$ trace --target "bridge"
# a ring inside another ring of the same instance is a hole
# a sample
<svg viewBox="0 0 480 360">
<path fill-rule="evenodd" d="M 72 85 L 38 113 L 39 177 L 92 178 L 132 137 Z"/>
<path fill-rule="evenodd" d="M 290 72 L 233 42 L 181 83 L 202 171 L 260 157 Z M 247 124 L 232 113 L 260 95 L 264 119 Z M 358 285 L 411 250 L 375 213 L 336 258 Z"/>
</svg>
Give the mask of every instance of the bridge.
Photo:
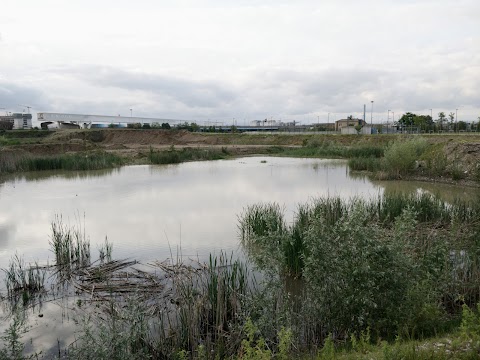
<svg viewBox="0 0 480 360">
<path fill-rule="evenodd" d="M 40 112 L 37 115 L 37 119 L 41 124 L 42 128 L 46 128 L 50 124 L 56 123 L 60 128 L 89 128 L 96 124 L 103 124 L 107 125 L 111 124 L 116 125 L 124 125 L 138 123 L 143 124 L 164 123 L 168 123 L 172 125 L 188 122 L 193 122 L 190 120 L 184 120 L 164 118 L 148 118 L 144 117 L 95 115 L 61 113 Z"/>
<path fill-rule="evenodd" d="M 93 115 L 85 114 L 56 113 L 49 112 L 37 112 L 37 119 L 41 124 L 41 128 L 48 128 L 48 125 L 55 124 L 60 128 L 85 128 L 113 126 L 120 127 L 125 127 L 129 124 L 157 124 L 167 123 L 172 126 L 178 126 L 187 123 L 189 124 L 196 121 L 181 119 L 124 116 Z M 264 124 L 263 121 L 253 121 L 254 125 L 234 125 L 237 131 L 257 132 L 287 130 L 290 126 L 273 121 Z M 208 131 L 209 127 L 213 127 L 219 131 L 228 132 L 232 130 L 232 125 L 226 125 L 222 122 L 214 121 L 204 121 L 204 125 L 200 125 L 200 131 Z M 297 125 L 299 131 L 301 127 Z"/>
</svg>

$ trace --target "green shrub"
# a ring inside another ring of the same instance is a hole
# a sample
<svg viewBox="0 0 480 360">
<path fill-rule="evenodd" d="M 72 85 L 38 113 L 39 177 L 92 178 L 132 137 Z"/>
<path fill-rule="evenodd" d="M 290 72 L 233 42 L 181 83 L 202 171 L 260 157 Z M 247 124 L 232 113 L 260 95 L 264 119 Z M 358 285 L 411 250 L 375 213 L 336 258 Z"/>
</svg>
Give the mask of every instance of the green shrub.
<svg viewBox="0 0 480 360">
<path fill-rule="evenodd" d="M 471 310 L 468 306 L 464 304 L 462 310 L 462 319 L 461 328 L 462 336 L 472 341 L 475 348 L 480 348 L 480 302 L 475 310 Z"/>
<path fill-rule="evenodd" d="M 400 317 L 398 310 L 407 293 L 409 277 L 409 262 L 398 242 L 391 242 L 384 239 L 382 230 L 371 221 L 360 203 L 353 204 L 352 211 L 347 212 L 334 226 L 326 226 L 324 219 L 315 219 L 304 236 L 309 255 L 305 260 L 304 274 L 314 300 L 317 316 L 323 320 L 323 326 L 327 332 L 336 332 L 341 334 L 358 333 L 368 326 L 382 334 L 391 334 L 393 324 L 397 323 Z"/>
<path fill-rule="evenodd" d="M 405 175 L 414 170 L 415 162 L 425 150 L 427 146 L 426 140 L 423 138 L 414 138 L 406 140 L 398 140 L 390 144 L 386 149 L 384 153 L 384 169 L 395 176 Z"/>
</svg>

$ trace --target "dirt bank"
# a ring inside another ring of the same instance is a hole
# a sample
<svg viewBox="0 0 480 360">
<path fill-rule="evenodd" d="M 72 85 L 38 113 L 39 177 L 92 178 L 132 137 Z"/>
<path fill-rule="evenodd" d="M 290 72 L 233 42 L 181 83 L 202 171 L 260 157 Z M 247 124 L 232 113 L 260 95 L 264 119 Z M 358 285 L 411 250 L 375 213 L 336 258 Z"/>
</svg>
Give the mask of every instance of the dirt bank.
<svg viewBox="0 0 480 360">
<path fill-rule="evenodd" d="M 138 163 L 146 160 L 146 156 L 150 149 L 166 149 L 172 147 L 212 147 L 225 148 L 231 155 L 242 155 L 266 153 L 268 147 L 275 146 L 289 147 L 312 146 L 329 146 L 333 145 L 346 146 L 358 145 L 375 146 L 385 146 L 390 142 L 399 139 L 418 135 L 376 135 L 370 136 L 358 135 L 277 133 L 273 134 L 255 133 L 244 134 L 238 133 L 229 134 L 209 133 L 194 133 L 186 131 L 152 129 L 148 130 L 140 129 L 98 129 L 94 130 L 64 130 L 52 132 L 29 132 L 13 131 L 3 134 L 3 145 L 0 140 L 0 151 L 11 150 L 38 155 L 51 155 L 92 150 L 103 150 L 117 154 L 127 159 L 131 163 Z M 480 178 L 480 134 L 466 134 L 428 135 L 423 135 L 432 146 L 435 151 L 431 152 L 429 161 L 445 158 L 445 172 L 455 175 L 451 178 L 459 181 L 467 179 L 479 182 Z M 453 179 L 444 179 L 439 175 L 434 181 L 450 181 Z"/>
</svg>

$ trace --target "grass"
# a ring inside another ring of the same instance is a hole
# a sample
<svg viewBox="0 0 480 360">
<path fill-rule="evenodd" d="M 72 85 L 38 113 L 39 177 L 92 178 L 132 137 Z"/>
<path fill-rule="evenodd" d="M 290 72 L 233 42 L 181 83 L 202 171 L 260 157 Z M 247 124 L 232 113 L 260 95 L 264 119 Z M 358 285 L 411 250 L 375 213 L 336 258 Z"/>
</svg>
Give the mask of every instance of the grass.
<svg viewBox="0 0 480 360">
<path fill-rule="evenodd" d="M 24 171 L 59 170 L 95 170 L 114 167 L 122 165 L 124 163 L 122 159 L 116 155 L 104 152 L 94 152 L 90 153 L 80 153 L 43 157 L 39 157 L 25 158 L 20 164 L 20 168 Z"/>
<path fill-rule="evenodd" d="M 0 171 L 5 172 L 32 171 L 55 170 L 65 170 L 69 171 L 76 170 L 95 170 L 109 168 L 119 166 L 124 164 L 124 160 L 116 155 L 101 151 L 45 156 L 32 155 L 24 153 L 18 153 L 10 151 L 0 153 Z"/>
<path fill-rule="evenodd" d="M 381 170 L 381 162 L 375 157 L 356 157 L 354 158 L 350 158 L 348 162 L 348 165 L 351 170 L 356 171 L 366 171 L 373 172 L 373 173 L 378 171 Z"/>
<path fill-rule="evenodd" d="M 20 140 L 12 138 L 6 137 L 5 135 L 1 135 L 3 136 L 0 136 L 0 146 L 7 146 L 18 145 L 21 143 Z"/>
<path fill-rule="evenodd" d="M 173 146 L 168 150 L 160 151 L 156 151 L 151 148 L 148 157 L 149 161 L 153 164 L 174 164 L 191 161 L 217 160 L 226 158 L 228 156 L 228 152 L 225 147 L 220 150 L 209 148 L 204 149 L 198 148 L 183 148 L 180 150 L 176 150 Z"/>
<path fill-rule="evenodd" d="M 52 135 L 52 132 L 32 129 L 33 130 L 20 130 L 6 131 L 2 133 L 3 137 L 10 139 L 15 139 L 36 138 L 43 138 L 48 137 Z"/>
<path fill-rule="evenodd" d="M 268 149 L 268 153 L 282 156 L 303 157 L 312 157 L 335 158 L 364 158 L 368 157 L 379 158 L 383 156 L 384 146 L 373 145 L 358 143 L 347 146 L 326 140 L 322 141 L 314 139 L 304 141 L 304 146 L 292 148 L 290 147 L 273 146 Z"/>
</svg>

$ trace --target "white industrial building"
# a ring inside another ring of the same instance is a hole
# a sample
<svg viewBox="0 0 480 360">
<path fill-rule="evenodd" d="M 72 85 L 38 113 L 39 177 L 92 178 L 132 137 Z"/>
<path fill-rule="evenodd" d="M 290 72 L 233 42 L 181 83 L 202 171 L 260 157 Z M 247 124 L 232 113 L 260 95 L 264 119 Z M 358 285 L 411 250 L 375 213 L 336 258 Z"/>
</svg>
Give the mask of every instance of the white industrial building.
<svg viewBox="0 0 480 360">
<path fill-rule="evenodd" d="M 13 114 L 2 116 L 0 116 L 0 121 L 9 123 L 12 125 L 12 129 L 31 129 L 32 127 L 32 114 L 28 113 L 11 113 Z"/>
</svg>

